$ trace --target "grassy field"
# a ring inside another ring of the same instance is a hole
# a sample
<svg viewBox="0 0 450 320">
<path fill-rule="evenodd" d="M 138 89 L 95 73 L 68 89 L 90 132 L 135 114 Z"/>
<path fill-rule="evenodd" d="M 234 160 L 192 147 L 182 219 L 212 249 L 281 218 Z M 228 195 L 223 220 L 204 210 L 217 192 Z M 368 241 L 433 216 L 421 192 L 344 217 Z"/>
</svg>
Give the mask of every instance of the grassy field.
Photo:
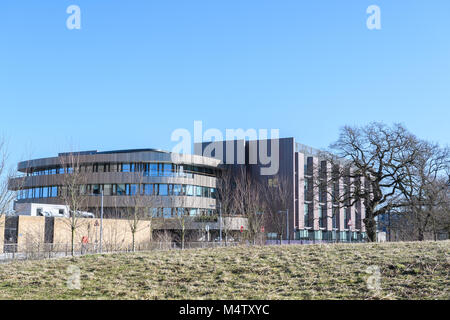
<svg viewBox="0 0 450 320">
<path fill-rule="evenodd" d="M 16 262 L 0 265 L 0 299 L 446 299 L 450 299 L 449 288 L 450 262 L 449 258 L 450 240 L 444 242 L 360 244 L 304 245 L 229 248 L 165 251 L 124 254 L 110 254 L 48 260 Z M 80 271 L 80 289 L 68 289 L 67 284 L 69 266 L 76 266 Z M 366 281 L 377 273 L 368 273 L 367 269 L 372 270 L 379 268 L 380 290 L 368 289 Z"/>
</svg>

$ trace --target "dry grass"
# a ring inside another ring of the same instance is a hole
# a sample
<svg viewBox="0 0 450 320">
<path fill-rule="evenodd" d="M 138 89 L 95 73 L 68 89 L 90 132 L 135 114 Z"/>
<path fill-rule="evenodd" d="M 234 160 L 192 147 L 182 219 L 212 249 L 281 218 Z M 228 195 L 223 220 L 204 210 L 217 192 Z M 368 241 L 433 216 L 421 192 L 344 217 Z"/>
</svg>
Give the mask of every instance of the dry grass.
<svg viewBox="0 0 450 320">
<path fill-rule="evenodd" d="M 449 299 L 449 255 L 450 241 L 437 242 L 384 243 L 380 244 L 346 244 L 245 247 L 150 252 L 129 254 L 107 254 L 39 261 L 17 262 L 0 265 L 0 299 L 269 299 Z M 381 290 L 368 290 L 366 281 L 371 275 L 365 271 L 372 265 L 378 266 L 381 273 Z M 80 269 L 81 289 L 69 289 L 66 284 L 68 276 L 67 269 L 72 264 Z"/>
</svg>

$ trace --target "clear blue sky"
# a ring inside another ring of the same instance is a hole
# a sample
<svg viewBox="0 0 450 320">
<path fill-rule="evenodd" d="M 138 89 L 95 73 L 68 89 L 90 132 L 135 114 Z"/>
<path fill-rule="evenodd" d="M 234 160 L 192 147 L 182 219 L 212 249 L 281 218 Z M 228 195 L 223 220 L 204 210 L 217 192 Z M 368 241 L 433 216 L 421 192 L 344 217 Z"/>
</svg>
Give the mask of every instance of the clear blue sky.
<svg viewBox="0 0 450 320">
<path fill-rule="evenodd" d="M 102 150 L 152 147 L 170 150 L 175 144 L 169 140 L 175 128 L 193 129 L 193 120 L 202 120 L 205 128 L 268 128 L 279 128 L 281 137 L 294 136 L 299 142 L 320 148 L 326 147 L 337 138 L 340 127 L 346 124 L 365 124 L 371 121 L 400 122 L 420 137 L 446 144 L 450 141 L 450 0 L 345 1 L 325 0 L 304 1 L 294 0 L 168 0 L 150 1 L 76 0 L 68 1 L 2 0 L 0 4 L 0 132 L 8 136 L 13 160 L 51 156 L 74 146 L 83 150 Z M 81 30 L 68 30 L 66 9 L 71 3 L 81 7 Z M 374 3 L 381 8 L 381 30 L 368 30 L 366 8 Z"/>
</svg>

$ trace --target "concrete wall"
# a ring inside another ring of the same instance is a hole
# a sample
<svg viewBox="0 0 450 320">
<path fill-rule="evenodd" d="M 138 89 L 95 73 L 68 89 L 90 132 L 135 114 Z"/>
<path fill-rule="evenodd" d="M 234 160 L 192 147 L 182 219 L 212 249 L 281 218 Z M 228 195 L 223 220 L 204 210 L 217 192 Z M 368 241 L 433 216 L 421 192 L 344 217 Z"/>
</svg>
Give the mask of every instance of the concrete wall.
<svg viewBox="0 0 450 320">
<path fill-rule="evenodd" d="M 24 216 L 19 216 L 18 231 L 18 244 L 17 242 L 19 248 L 25 248 L 34 244 L 38 244 L 44 243 L 44 233 L 45 219 L 44 217 Z"/>
<path fill-rule="evenodd" d="M 35 250 L 45 242 L 45 227 L 46 217 L 19 216 L 18 229 L 18 251 L 23 252 Z M 132 234 L 130 225 L 131 221 L 123 219 L 103 219 L 103 246 L 104 250 L 121 250 L 131 246 L 132 242 Z M 150 242 L 151 236 L 150 230 L 153 229 L 153 240 L 155 240 L 155 231 L 180 229 L 180 221 L 176 219 L 168 219 L 157 218 L 150 220 L 142 220 L 137 223 L 137 229 L 135 233 L 135 245 L 144 244 Z M 100 236 L 100 219 L 78 218 L 75 223 L 76 227 L 74 237 L 74 242 L 76 246 L 81 245 L 83 237 L 88 237 L 88 244 L 99 244 Z M 53 244 L 62 251 L 66 250 L 70 251 L 71 237 L 71 218 L 46 218 L 48 223 L 53 219 L 54 223 L 53 234 Z M 222 225 L 223 229 L 234 230 L 239 230 L 241 225 L 246 229 L 247 227 L 246 219 L 238 217 L 234 218 L 224 218 Z M 219 222 L 186 222 L 186 230 L 204 230 L 206 225 L 209 225 L 211 230 L 219 230 Z M 0 217 L 0 253 L 3 253 L 4 233 L 4 217 Z"/>
<path fill-rule="evenodd" d="M 132 244 L 132 234 L 129 220 L 111 219 L 103 219 L 103 247 L 106 249 L 121 249 Z M 76 222 L 77 227 L 75 231 L 74 239 L 74 243 L 80 244 L 83 237 L 87 237 L 90 244 L 99 243 L 100 237 L 100 221 L 97 219 L 77 219 Z M 55 218 L 54 231 L 54 244 L 71 244 L 71 219 L 67 218 Z M 140 221 L 137 225 L 137 230 L 135 234 L 135 243 L 138 244 L 144 242 L 148 242 L 150 239 L 150 232 L 149 221 Z M 96 226 L 96 220 L 98 223 Z"/>
</svg>

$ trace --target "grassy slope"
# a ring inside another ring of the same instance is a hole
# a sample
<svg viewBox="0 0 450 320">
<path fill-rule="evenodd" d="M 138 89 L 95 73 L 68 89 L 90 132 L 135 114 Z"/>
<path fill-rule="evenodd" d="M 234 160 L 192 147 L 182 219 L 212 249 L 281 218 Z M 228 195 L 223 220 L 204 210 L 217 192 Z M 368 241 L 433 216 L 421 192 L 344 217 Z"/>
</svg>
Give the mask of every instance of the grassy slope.
<svg viewBox="0 0 450 320">
<path fill-rule="evenodd" d="M 0 265 L 0 299 L 381 299 L 450 299 L 449 260 L 450 241 L 443 242 L 362 244 L 304 245 L 230 248 L 151 252 L 130 254 L 118 254 L 38 261 L 18 262 Z M 381 288 L 379 292 L 367 289 L 366 280 L 370 275 L 365 271 L 369 265 L 379 265 L 381 273 Z M 66 285 L 68 274 L 66 270 L 69 265 L 77 265 L 81 271 L 81 290 L 69 290 Z"/>
</svg>

